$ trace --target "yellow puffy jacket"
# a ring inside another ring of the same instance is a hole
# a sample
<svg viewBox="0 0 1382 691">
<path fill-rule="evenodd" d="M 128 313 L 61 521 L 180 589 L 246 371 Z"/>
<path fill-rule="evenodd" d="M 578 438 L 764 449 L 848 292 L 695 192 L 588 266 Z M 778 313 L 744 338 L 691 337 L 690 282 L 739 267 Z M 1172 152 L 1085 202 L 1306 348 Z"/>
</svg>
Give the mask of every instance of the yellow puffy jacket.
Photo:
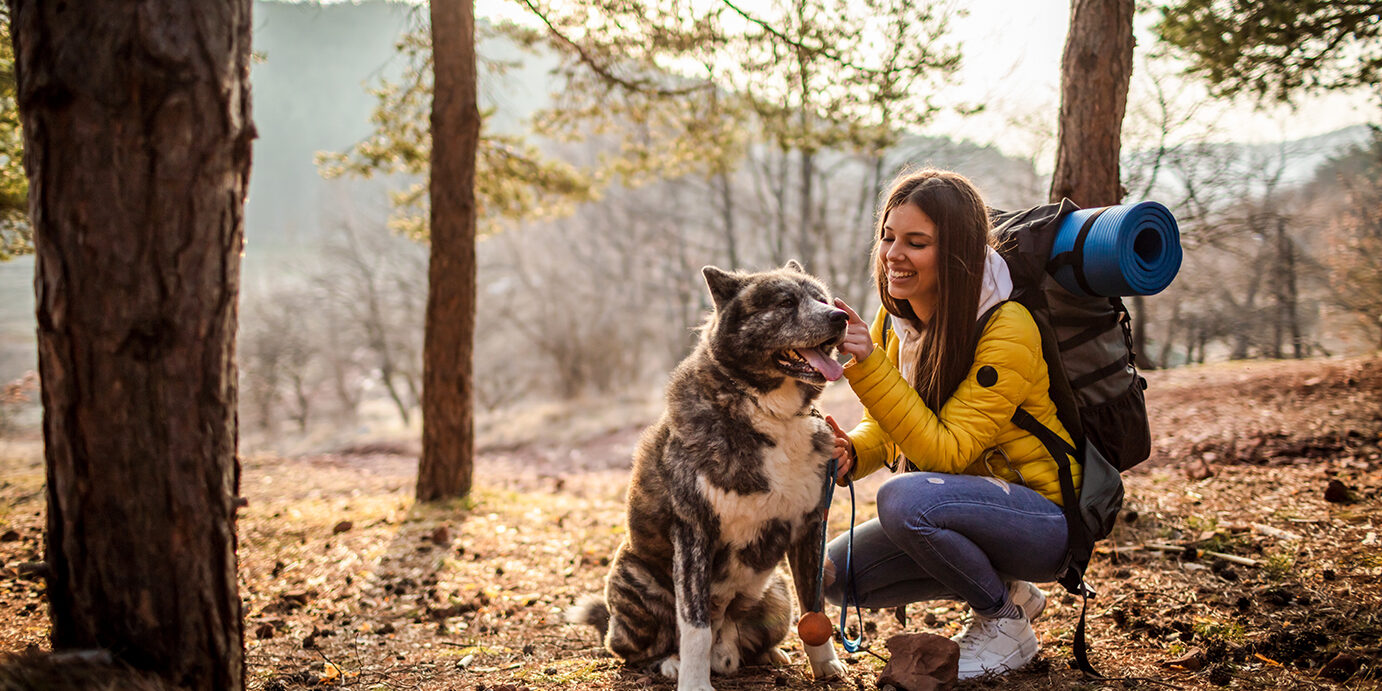
<svg viewBox="0 0 1382 691">
<path fill-rule="evenodd" d="M 866 410 L 863 419 L 849 434 L 857 455 L 856 478 L 865 476 L 902 454 L 920 470 L 946 473 L 994 476 L 1028 487 L 1062 505 L 1057 465 L 1038 439 L 1015 425 L 1010 418 L 1019 405 L 1068 442 L 1072 439 L 1057 417 L 1055 405 L 1049 397 L 1049 371 L 1042 356 L 1040 334 L 1031 314 L 1019 303 L 1007 302 L 990 318 L 978 342 L 973 363 L 968 374 L 936 415 L 898 372 L 898 339 L 894 333 L 884 334 L 885 311 L 881 308 L 870 330 L 876 349 L 864 359 L 845 366 L 845 376 Z M 1073 482 L 1078 493 L 1082 469 L 1072 461 Z"/>
</svg>

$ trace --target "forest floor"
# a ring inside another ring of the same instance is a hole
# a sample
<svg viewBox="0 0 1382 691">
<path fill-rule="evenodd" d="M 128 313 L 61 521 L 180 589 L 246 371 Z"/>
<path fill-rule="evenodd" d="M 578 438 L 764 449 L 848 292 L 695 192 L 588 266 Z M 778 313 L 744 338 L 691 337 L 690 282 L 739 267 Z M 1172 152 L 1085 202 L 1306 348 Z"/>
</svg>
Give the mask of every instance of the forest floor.
<svg viewBox="0 0 1382 691">
<path fill-rule="evenodd" d="M 669 691 L 675 684 L 619 664 L 599 646 L 592 628 L 564 623 L 562 613 L 578 596 L 598 591 L 624 527 L 622 498 L 633 444 L 655 409 L 601 415 L 590 407 L 509 420 L 509 431 L 481 443 L 472 498 L 446 506 L 419 506 L 412 500 L 416 443 L 360 445 L 307 455 L 245 454 L 238 530 L 249 689 L 319 688 L 508 691 L 570 688 Z M 1292 362 L 1238 362 L 1150 373 L 1148 397 L 1156 443 L 1152 459 L 1125 475 L 1129 495 L 1120 524 L 1095 558 L 1088 580 L 1100 594 L 1088 607 L 1091 660 L 1104 674 L 1129 681 L 1088 682 L 1068 664 L 1080 602 L 1049 585 L 1050 605 L 1035 627 L 1043 648 L 1033 664 L 1000 680 L 976 680 L 959 688 L 1063 689 L 1165 686 L 1171 688 L 1375 688 L 1382 680 L 1382 353 L 1370 357 Z M 41 560 L 44 502 L 41 443 L 32 433 L 0 440 L 0 653 L 41 652 L 47 648 L 48 614 L 34 564 Z M 780 669 L 750 667 L 715 682 L 723 689 L 872 689 L 883 662 L 868 653 L 847 656 L 848 679 L 813 683 L 795 634 L 783 643 L 793 663 Z M 864 611 L 864 629 L 871 649 L 886 656 L 884 641 L 901 631 L 952 634 L 962 626 L 962 607 L 941 602 L 911 605 L 905 627 L 888 611 Z M 847 389 L 832 385 L 822 406 L 845 423 L 859 416 Z M 872 517 L 878 477 L 859 482 L 857 521 Z M 848 526 L 848 494 L 840 492 L 830 517 L 832 535 Z M 621 422 L 591 425 L 597 416 Z"/>
</svg>

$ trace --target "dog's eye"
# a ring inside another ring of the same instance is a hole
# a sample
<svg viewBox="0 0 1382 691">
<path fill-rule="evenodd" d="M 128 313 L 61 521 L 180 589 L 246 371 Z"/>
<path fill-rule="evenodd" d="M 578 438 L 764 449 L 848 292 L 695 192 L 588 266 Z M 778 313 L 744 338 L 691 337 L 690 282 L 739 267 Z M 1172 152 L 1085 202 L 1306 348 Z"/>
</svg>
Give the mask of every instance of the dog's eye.
<svg viewBox="0 0 1382 691">
<path fill-rule="evenodd" d="M 795 308 L 799 302 L 795 296 L 785 296 L 778 302 L 778 307 L 786 309 Z"/>
</svg>

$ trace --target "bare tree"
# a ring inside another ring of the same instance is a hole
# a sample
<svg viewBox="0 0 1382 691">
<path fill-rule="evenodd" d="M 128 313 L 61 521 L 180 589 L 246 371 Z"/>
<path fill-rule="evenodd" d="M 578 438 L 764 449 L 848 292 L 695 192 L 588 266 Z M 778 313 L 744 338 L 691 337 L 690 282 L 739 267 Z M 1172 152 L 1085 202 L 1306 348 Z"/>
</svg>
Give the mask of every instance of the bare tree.
<svg viewBox="0 0 1382 691">
<path fill-rule="evenodd" d="M 335 346 L 345 350 L 338 353 L 334 376 L 342 378 L 338 387 L 349 385 L 349 361 L 354 359 L 354 345 L 363 346 L 373 371 L 372 378 L 381 384 L 405 425 L 409 423 L 412 411 L 419 401 L 421 347 L 418 340 L 423 328 L 421 312 L 425 293 L 422 251 L 409 241 L 387 233 L 381 224 L 373 230 L 359 227 L 354 222 L 343 222 L 322 253 L 328 263 L 315 279 L 330 312 L 337 317 L 337 336 L 347 339 Z"/>
<path fill-rule="evenodd" d="M 91 0 L 74 4 L 11 0 L 19 107 L 23 122 L 31 217 L 35 222 L 37 316 L 48 497 L 48 594 L 54 650 L 99 648 L 181 687 L 234 690 L 244 686 L 243 625 L 236 575 L 235 497 L 239 485 L 234 347 L 244 204 L 254 132 L 249 113 L 250 0 L 188 3 L 168 0 Z"/>
</svg>

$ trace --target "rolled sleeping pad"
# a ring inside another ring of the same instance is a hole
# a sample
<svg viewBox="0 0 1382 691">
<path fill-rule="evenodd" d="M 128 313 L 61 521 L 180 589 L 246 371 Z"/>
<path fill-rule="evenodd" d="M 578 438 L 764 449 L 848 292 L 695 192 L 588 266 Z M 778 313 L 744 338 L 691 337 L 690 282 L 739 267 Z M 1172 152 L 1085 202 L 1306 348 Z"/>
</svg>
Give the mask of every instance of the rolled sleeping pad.
<svg viewBox="0 0 1382 691">
<path fill-rule="evenodd" d="M 1069 292 L 1082 296 L 1114 296 L 1153 295 L 1165 289 L 1177 274 L 1183 259 L 1176 219 L 1165 206 L 1155 201 L 1145 201 L 1140 203 L 1079 210 L 1071 213 L 1064 219 L 1054 239 L 1050 268 L 1056 281 Z"/>
</svg>

